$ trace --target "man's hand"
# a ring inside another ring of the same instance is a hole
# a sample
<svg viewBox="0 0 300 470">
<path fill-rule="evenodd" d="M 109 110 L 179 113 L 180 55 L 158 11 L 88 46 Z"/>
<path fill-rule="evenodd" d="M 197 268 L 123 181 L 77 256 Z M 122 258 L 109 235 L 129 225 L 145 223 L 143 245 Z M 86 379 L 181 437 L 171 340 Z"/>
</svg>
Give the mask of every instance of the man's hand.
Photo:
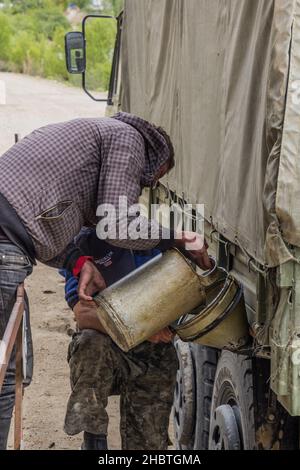
<svg viewBox="0 0 300 470">
<path fill-rule="evenodd" d="M 81 330 L 86 329 L 93 329 L 100 332 L 107 333 L 99 320 L 96 312 L 97 306 L 95 302 L 87 301 L 79 301 L 75 306 L 73 310 L 78 328 Z"/>
<path fill-rule="evenodd" d="M 183 232 L 179 239 L 175 239 L 175 246 L 180 250 L 184 250 L 184 254 L 190 258 L 194 262 L 203 270 L 207 270 L 212 268 L 211 261 L 207 251 L 208 245 L 205 239 L 202 235 L 192 232 Z"/>
<path fill-rule="evenodd" d="M 86 261 L 81 270 L 80 275 L 78 289 L 78 294 L 80 299 L 86 301 L 93 301 L 92 296 L 98 292 L 104 290 L 106 286 L 104 279 L 95 265 L 90 261 Z"/>
<path fill-rule="evenodd" d="M 166 327 L 148 339 L 149 342 L 156 343 L 167 343 L 171 342 L 175 335 L 175 334 L 171 332 L 171 330 L 167 327 Z"/>
</svg>

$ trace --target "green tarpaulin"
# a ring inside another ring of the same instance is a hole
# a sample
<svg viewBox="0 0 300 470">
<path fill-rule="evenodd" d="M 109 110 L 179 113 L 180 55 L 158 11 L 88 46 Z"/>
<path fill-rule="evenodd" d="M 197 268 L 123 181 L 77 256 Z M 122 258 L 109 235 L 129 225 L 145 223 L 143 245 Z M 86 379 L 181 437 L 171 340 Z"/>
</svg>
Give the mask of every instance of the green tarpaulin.
<svg viewBox="0 0 300 470">
<path fill-rule="evenodd" d="M 300 0 L 125 0 L 125 6 L 122 51 L 122 109 L 141 116 L 166 128 L 175 144 L 177 161 L 175 170 L 168 178 L 169 186 L 190 203 L 205 203 L 205 216 L 227 239 L 239 244 L 258 261 L 269 266 L 275 266 L 292 258 L 287 242 L 300 247 Z"/>
</svg>

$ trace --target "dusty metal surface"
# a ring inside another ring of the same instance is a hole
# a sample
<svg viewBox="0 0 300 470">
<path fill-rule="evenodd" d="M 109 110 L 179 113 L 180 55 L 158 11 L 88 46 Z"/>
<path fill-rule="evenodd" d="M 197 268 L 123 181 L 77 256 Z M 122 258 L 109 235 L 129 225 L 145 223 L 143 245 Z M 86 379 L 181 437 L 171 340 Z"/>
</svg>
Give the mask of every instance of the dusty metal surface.
<svg viewBox="0 0 300 470">
<path fill-rule="evenodd" d="M 147 266 L 143 267 L 97 296 L 95 300 L 98 304 L 98 317 L 111 337 L 122 349 L 126 351 L 147 339 L 160 330 L 203 303 L 205 299 L 205 294 L 199 277 L 184 257 L 176 250 L 169 250 L 161 258 Z"/>
<path fill-rule="evenodd" d="M 271 351 L 272 355 L 271 368 L 271 388 L 278 396 L 279 401 L 292 416 L 300 416 L 300 399 L 299 395 L 300 383 L 300 319 L 299 315 L 300 303 L 299 287 L 300 283 L 300 264 L 291 262 L 283 265 L 279 269 L 277 282 L 278 286 L 281 290 L 280 295 L 280 299 L 274 317 L 270 333 L 271 339 Z M 295 251 L 295 257 L 299 258 L 300 254 L 298 247 Z"/>
<path fill-rule="evenodd" d="M 199 313 L 192 315 L 188 315 L 176 329 L 177 333 L 183 341 L 191 341 L 221 349 L 225 347 L 232 350 L 237 349 L 247 343 L 249 338 L 248 329 L 248 325 L 241 285 L 230 276 L 224 281 L 220 281 L 210 294 L 211 298 L 207 306 L 199 309 Z"/>
</svg>

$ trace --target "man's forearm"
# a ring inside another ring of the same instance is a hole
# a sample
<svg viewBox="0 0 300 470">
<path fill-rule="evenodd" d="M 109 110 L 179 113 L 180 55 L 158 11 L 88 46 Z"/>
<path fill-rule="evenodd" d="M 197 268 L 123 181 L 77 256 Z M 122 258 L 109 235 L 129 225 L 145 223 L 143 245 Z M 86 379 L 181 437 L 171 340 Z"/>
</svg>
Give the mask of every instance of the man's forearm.
<svg viewBox="0 0 300 470">
<path fill-rule="evenodd" d="M 78 327 L 80 330 L 85 329 L 93 329 L 101 332 L 105 332 L 105 331 L 100 322 L 99 319 L 91 314 L 85 314 L 77 323 Z"/>
<path fill-rule="evenodd" d="M 93 302 L 86 302 L 80 301 L 74 306 L 73 310 L 77 324 L 77 325 L 80 330 L 87 329 L 92 329 L 103 333 L 107 333 L 106 332 L 99 319 L 96 312 L 97 308 L 96 304 Z"/>
</svg>

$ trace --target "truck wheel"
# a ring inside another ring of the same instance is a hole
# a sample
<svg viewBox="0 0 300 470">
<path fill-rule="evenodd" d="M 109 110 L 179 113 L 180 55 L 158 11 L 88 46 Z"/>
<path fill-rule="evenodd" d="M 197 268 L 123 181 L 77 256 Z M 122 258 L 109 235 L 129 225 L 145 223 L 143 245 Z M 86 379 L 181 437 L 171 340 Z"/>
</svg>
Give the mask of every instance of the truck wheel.
<svg viewBox="0 0 300 470">
<path fill-rule="evenodd" d="M 194 450 L 207 450 L 208 448 L 210 424 L 211 404 L 214 381 L 218 359 L 218 351 L 212 348 L 197 344 L 192 344 L 192 352 L 195 366 L 196 396 L 196 420 L 193 446 Z"/>
<path fill-rule="evenodd" d="M 212 398 L 211 411 L 209 441 L 209 450 L 248 450 L 255 449 L 254 397 L 253 393 L 252 370 L 252 361 L 248 358 L 234 354 L 228 351 L 223 351 L 219 360 L 216 372 Z"/>
<path fill-rule="evenodd" d="M 177 449 L 191 449 L 194 447 L 190 447 L 192 441 L 194 430 L 195 401 L 194 397 L 195 393 L 194 375 L 194 371 L 192 355 L 189 343 L 182 342 L 178 338 L 175 342 L 175 346 L 179 362 L 179 368 L 177 372 L 176 384 L 174 396 L 173 410 L 175 443 Z"/>
</svg>

